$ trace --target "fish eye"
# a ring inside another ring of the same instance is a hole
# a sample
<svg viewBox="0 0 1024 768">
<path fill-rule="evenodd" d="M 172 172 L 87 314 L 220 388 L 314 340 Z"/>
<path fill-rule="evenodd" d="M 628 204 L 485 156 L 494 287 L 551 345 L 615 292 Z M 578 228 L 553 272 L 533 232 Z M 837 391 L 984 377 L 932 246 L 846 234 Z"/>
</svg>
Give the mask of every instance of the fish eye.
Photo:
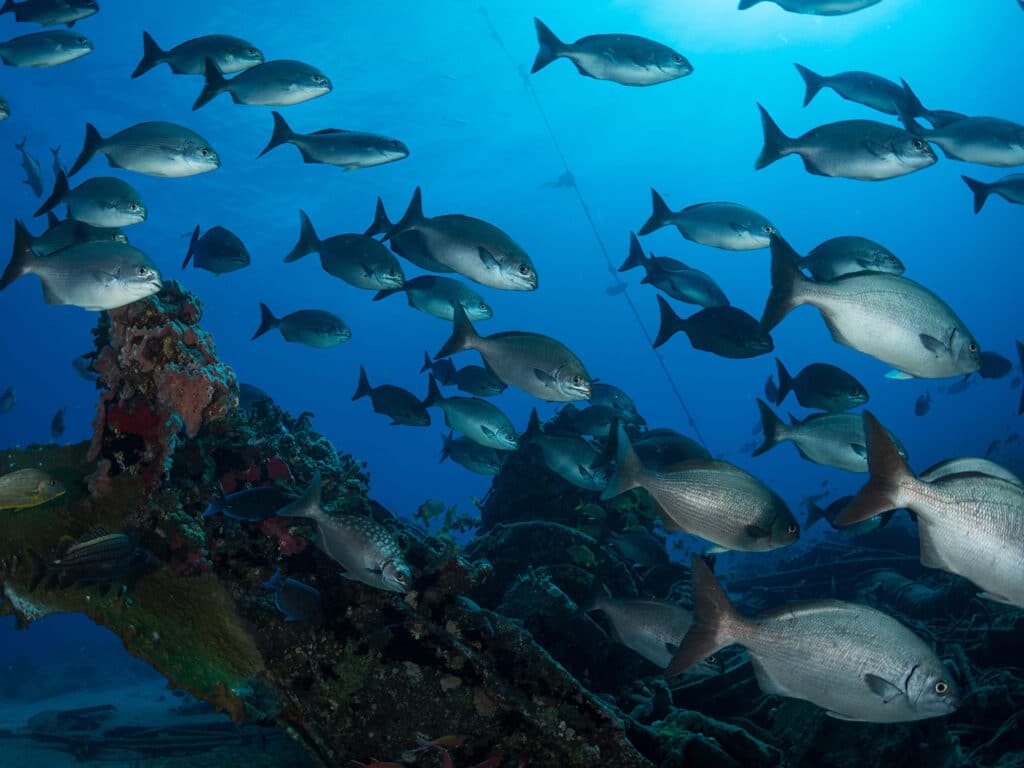
<svg viewBox="0 0 1024 768">
<path fill-rule="evenodd" d="M 149 274 L 149 270 L 146 266 L 141 266 L 137 268 L 137 273 L 140 277 L 144 277 Z"/>
<path fill-rule="evenodd" d="M 711 655 L 707 657 L 706 657 L 705 661 L 708 663 L 713 664 L 717 664 L 718 663 L 718 659 L 716 655 Z"/>
<path fill-rule="evenodd" d="M 978 350 L 978 346 L 976 342 L 971 342 L 968 346 L 968 350 L 971 352 L 977 352 Z"/>
<path fill-rule="evenodd" d="M 945 681 L 941 681 L 936 682 L 934 686 L 935 693 L 942 695 L 946 694 L 949 690 L 949 685 Z"/>
<path fill-rule="evenodd" d="M 889 263 L 894 265 L 897 263 L 897 259 L 893 256 L 889 256 L 887 260 L 888 262 Z"/>
<path fill-rule="evenodd" d="M 799 530 L 799 526 L 795 523 L 788 525 L 787 532 L 789 534 L 796 534 Z"/>
<path fill-rule="evenodd" d="M 138 212 L 141 208 L 139 204 L 133 202 L 128 204 L 128 209 L 133 212 Z"/>
<path fill-rule="evenodd" d="M 925 146 L 925 142 L 919 138 L 915 138 L 912 143 L 912 146 L 916 149 L 923 150 Z"/>
<path fill-rule="evenodd" d="M 87 38 L 83 37 L 79 37 L 78 39 L 77 37 L 77 43 L 81 45 L 85 45 L 89 44 L 89 42 Z"/>
<path fill-rule="evenodd" d="M 395 575 L 395 579 L 400 583 L 404 584 L 408 582 L 408 577 L 405 573 L 401 572 L 397 572 Z"/>
<path fill-rule="evenodd" d="M 54 479 L 50 479 L 48 483 L 50 487 L 56 487 L 57 483 L 58 482 Z"/>
<path fill-rule="evenodd" d="M 526 264 L 521 264 L 518 268 L 519 273 L 522 275 L 527 276 L 531 274 L 530 268 Z"/>
<path fill-rule="evenodd" d="M 768 224 L 763 227 L 765 233 L 768 234 L 775 234 L 776 230 L 775 229 L 772 225 Z"/>
<path fill-rule="evenodd" d="M 478 306 L 479 311 L 485 312 L 489 310 L 488 304 L 481 302 Z"/>
<path fill-rule="evenodd" d="M 401 148 L 401 144 L 402 143 L 397 140 L 391 140 L 389 143 L 390 147 L 397 150 Z"/>
<path fill-rule="evenodd" d="M 679 54 L 674 54 L 672 57 L 672 61 L 675 63 L 682 63 L 683 59 L 683 57 Z"/>
<path fill-rule="evenodd" d="M 200 155 L 205 158 L 207 158 L 211 157 L 213 153 L 212 152 L 209 148 L 204 148 L 200 150 Z"/>
<path fill-rule="evenodd" d="M 260 54 L 259 50 L 255 48 L 249 48 L 247 51 L 247 55 L 252 58 L 257 58 Z"/>
<path fill-rule="evenodd" d="M 581 386 L 585 383 L 583 377 L 579 375 L 575 375 L 572 379 L 572 383 L 577 386 Z"/>
</svg>

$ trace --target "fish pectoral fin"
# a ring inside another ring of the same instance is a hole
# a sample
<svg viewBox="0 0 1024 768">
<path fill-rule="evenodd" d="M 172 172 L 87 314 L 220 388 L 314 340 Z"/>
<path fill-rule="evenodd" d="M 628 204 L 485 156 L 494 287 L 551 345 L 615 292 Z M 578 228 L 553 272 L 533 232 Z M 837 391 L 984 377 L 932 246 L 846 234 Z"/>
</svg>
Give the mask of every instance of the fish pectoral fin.
<svg viewBox="0 0 1024 768">
<path fill-rule="evenodd" d="M 580 75 L 591 78 L 594 78 L 595 76 L 583 68 L 581 64 L 574 59 L 570 59 Z"/>
<path fill-rule="evenodd" d="M 488 439 L 495 439 L 497 436 L 494 430 L 483 424 L 479 426 L 481 431 Z"/>
<path fill-rule="evenodd" d="M 934 337 L 927 334 L 920 334 L 919 338 L 924 347 L 929 351 L 937 355 L 950 353 L 950 349 L 945 343 Z"/>
<path fill-rule="evenodd" d="M 884 377 L 889 380 L 897 380 L 901 381 L 906 380 L 910 380 L 916 377 L 912 376 L 912 375 L 897 369 L 892 369 L 885 374 Z"/>
<path fill-rule="evenodd" d="M 976 595 L 980 598 L 991 601 L 1007 605 L 1017 605 L 1012 600 L 989 592 L 981 592 Z"/>
<path fill-rule="evenodd" d="M 844 721 L 853 722 L 864 722 L 861 718 L 857 718 L 849 716 L 833 711 L 826 711 L 826 715 L 835 719 Z"/>
<path fill-rule="evenodd" d="M 534 368 L 534 376 L 545 385 L 549 387 L 554 385 L 555 379 L 550 374 L 545 371 Z"/>
<path fill-rule="evenodd" d="M 866 446 L 861 444 L 851 443 L 850 446 L 851 450 L 858 456 L 863 459 L 867 459 L 867 451 Z"/>
<path fill-rule="evenodd" d="M 767 538 L 771 535 L 770 531 L 760 526 L 751 524 L 744 527 L 747 535 L 754 539 L 758 539 Z"/>
<path fill-rule="evenodd" d="M 863 678 L 869 689 L 875 694 L 881 698 L 883 702 L 887 704 L 900 696 L 904 695 L 903 691 L 895 684 L 871 673 L 866 673 Z"/>
<path fill-rule="evenodd" d="M 725 553 L 731 551 L 729 548 L 720 545 L 716 545 L 704 551 L 704 555 L 712 554 L 716 554 Z"/>
<path fill-rule="evenodd" d="M 593 479 L 593 471 L 589 468 L 583 465 L 578 463 L 577 466 L 577 470 L 581 477 L 589 479 Z"/>
<path fill-rule="evenodd" d="M 678 652 L 679 647 L 679 643 L 665 642 L 664 647 L 667 652 L 673 656 Z"/>
<path fill-rule="evenodd" d="M 487 249 L 481 246 L 478 249 L 478 253 L 481 261 L 487 269 L 494 269 L 499 267 L 500 263 L 496 257 Z"/>
</svg>

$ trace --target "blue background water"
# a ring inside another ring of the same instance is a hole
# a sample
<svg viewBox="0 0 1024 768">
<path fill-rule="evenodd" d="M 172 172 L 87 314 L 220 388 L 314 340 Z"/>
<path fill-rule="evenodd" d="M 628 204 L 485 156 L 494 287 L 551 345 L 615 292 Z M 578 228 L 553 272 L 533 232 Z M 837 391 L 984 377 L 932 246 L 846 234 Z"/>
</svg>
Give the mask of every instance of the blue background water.
<svg viewBox="0 0 1024 768">
<path fill-rule="evenodd" d="M 150 211 L 148 222 L 128 229 L 130 240 L 205 302 L 204 323 L 241 380 L 261 386 L 288 410 L 315 412 L 315 426 L 343 449 L 370 463 L 373 497 L 406 516 L 431 496 L 465 509 L 489 484 L 452 463 L 437 464 L 442 427 L 393 428 L 364 401 L 350 402 L 362 362 L 374 384 L 394 383 L 425 395 L 426 379 L 418 373 L 424 350 L 437 351 L 450 325 L 408 308 L 400 296 L 382 302 L 321 272 L 316 255 L 292 265 L 281 261 L 298 237 L 298 209 L 306 209 L 321 236 L 366 229 L 379 194 L 393 219 L 402 213 L 415 186 L 422 185 L 426 215 L 461 212 L 489 220 L 510 233 L 530 253 L 540 272 L 540 290 L 526 294 L 481 289 L 496 313 L 479 331 L 532 330 L 556 336 L 577 352 L 593 375 L 628 389 L 651 425 L 691 430 L 624 298 L 605 295 L 612 278 L 572 189 L 549 186 L 565 169 L 524 82 L 537 48 L 531 16 L 536 12 L 564 41 L 598 32 L 630 32 L 668 43 L 692 60 L 693 76 L 649 89 L 584 79 L 564 60 L 529 78 L 614 261 L 625 259 L 628 233 L 647 220 L 653 185 L 674 209 L 711 199 L 740 201 L 767 215 L 800 252 L 841 233 L 864 235 L 885 244 L 907 264 L 907 273 L 947 299 L 985 347 L 1011 357 L 1023 267 L 1016 253 L 1022 210 L 994 197 L 976 217 L 961 173 L 992 181 L 1005 171 L 945 160 L 917 174 L 876 184 L 810 176 L 795 157 L 754 172 L 762 137 L 755 102 L 763 103 L 786 132 L 794 136 L 822 123 L 849 118 L 888 119 L 824 90 L 806 110 L 794 60 L 825 74 L 857 68 L 908 80 L 928 107 L 1024 120 L 1019 48 L 1024 16 L 1013 0 L 891 0 L 852 16 L 822 19 L 785 13 L 770 3 L 739 13 L 731 0 L 608 2 L 486 3 L 486 17 L 477 2 L 337 4 L 296 0 L 272 13 L 240 0 L 133 3 L 103 0 L 101 14 L 77 25 L 96 45 L 92 56 L 43 71 L 0 68 L 0 93 L 11 105 L 12 117 L 0 125 L 0 197 L 8 220 L 21 217 L 40 233 L 44 221 L 30 219 L 39 202 L 24 184 L 14 143 L 25 136 L 51 187 L 49 146 L 61 145 L 65 164 L 74 162 L 88 120 L 106 135 L 143 120 L 180 121 L 209 139 L 223 159 L 221 171 L 187 179 L 159 179 L 109 169 L 100 157 L 74 179 L 120 174 L 141 191 Z M 288 145 L 256 160 L 271 132 L 270 108 L 233 105 L 227 95 L 192 113 L 202 78 L 172 75 L 165 65 L 133 81 L 144 28 L 165 48 L 204 33 L 228 33 L 247 38 L 272 58 L 299 58 L 320 67 L 335 83 L 329 96 L 281 110 L 298 132 L 333 127 L 381 132 L 404 140 L 412 151 L 404 162 L 357 172 L 304 163 Z M 989 442 L 1014 430 L 1016 398 L 1006 379 L 978 384 L 959 396 L 937 395 L 937 382 L 888 382 L 884 364 L 832 343 L 817 313 L 804 307 L 775 330 L 776 351 L 793 373 L 812 361 L 844 366 L 869 386 L 874 411 L 901 437 L 918 469 L 947 456 L 982 453 Z M 71 369 L 71 359 L 90 348 L 95 315 L 78 309 L 43 305 L 36 278 L 25 278 L 0 294 L 0 388 L 16 387 L 18 406 L 0 419 L 3 445 L 46 442 L 55 409 L 68 405 L 66 441 L 89 438 L 97 393 Z M 793 505 L 827 480 L 837 494 L 856 489 L 863 478 L 803 462 L 789 445 L 755 459 L 740 452 L 758 415 L 753 401 L 774 366 L 772 356 L 736 362 L 693 350 L 681 334 L 661 350 L 714 455 L 733 460 L 769 482 Z M 758 316 L 768 291 L 768 251 L 729 253 L 684 241 L 673 228 L 643 238 L 644 246 L 713 274 L 734 304 Z M 287 343 L 275 333 L 251 342 L 261 299 L 279 314 L 306 307 L 339 313 L 353 329 L 352 342 L 325 352 Z M 224 225 L 241 236 L 254 257 L 250 269 L 220 277 L 180 266 L 193 226 Z M 658 322 L 654 293 L 635 271 L 624 276 L 652 335 Z M 510 390 L 497 401 L 523 429 L 531 406 L 550 416 L 554 409 Z M 930 415 L 915 419 L 912 404 L 926 390 L 936 395 Z M 37 30 L 0 16 L 0 39 Z M 476 354 L 463 353 L 456 364 L 478 363 Z M 488 16 L 508 50 L 489 33 Z"/>
</svg>

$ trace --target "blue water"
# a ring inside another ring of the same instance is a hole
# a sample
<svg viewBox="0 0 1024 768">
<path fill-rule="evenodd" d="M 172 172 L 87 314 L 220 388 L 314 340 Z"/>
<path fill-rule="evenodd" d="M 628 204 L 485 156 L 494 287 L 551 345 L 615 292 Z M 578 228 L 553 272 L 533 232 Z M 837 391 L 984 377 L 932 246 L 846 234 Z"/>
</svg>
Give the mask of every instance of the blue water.
<svg viewBox="0 0 1024 768">
<path fill-rule="evenodd" d="M 650 424 L 693 433 L 625 299 L 605 294 L 611 279 L 598 242 L 573 190 L 547 185 L 565 171 L 554 142 L 562 149 L 616 267 L 625 257 L 628 237 L 650 214 L 649 187 L 659 189 L 673 209 L 713 199 L 741 202 L 767 215 L 801 253 L 834 235 L 855 234 L 878 240 L 903 259 L 910 276 L 945 298 L 986 348 L 1011 358 L 1023 271 L 1018 252 L 1022 210 L 994 197 L 977 216 L 960 173 L 994 181 L 1007 171 L 947 160 L 898 180 L 870 183 L 810 176 L 795 157 L 754 172 L 762 136 L 755 103 L 761 101 L 790 136 L 835 119 L 889 119 L 824 90 L 806 109 L 794 61 L 826 74 L 857 68 L 909 81 L 927 107 L 1024 120 L 1020 45 L 1024 16 L 1014 0 L 892 0 L 844 18 L 805 18 L 766 3 L 741 13 L 730 0 L 521 3 L 468 2 L 340 4 L 297 0 L 272 12 L 239 0 L 134 3 L 104 0 L 100 14 L 76 26 L 96 44 L 93 55 L 49 70 L 0 70 L 0 91 L 13 113 L 0 127 L 1 210 L 38 233 L 45 225 L 31 217 L 39 202 L 24 185 L 14 142 L 25 136 L 51 187 L 49 146 L 61 145 L 65 164 L 73 163 L 89 120 L 105 135 L 146 119 L 180 122 L 208 138 L 223 159 L 220 171 L 185 179 L 161 179 L 109 169 L 99 157 L 81 175 L 120 175 L 142 192 L 150 218 L 126 233 L 162 270 L 199 296 L 222 359 L 292 412 L 314 411 L 316 428 L 370 466 L 372 496 L 402 516 L 430 497 L 468 509 L 489 482 L 439 458 L 441 427 L 393 428 L 364 401 L 351 402 L 361 362 L 374 384 L 393 383 L 425 396 L 427 379 L 418 373 L 424 350 L 435 352 L 449 335 L 449 324 L 408 308 L 401 296 L 382 302 L 323 273 L 315 255 L 291 265 L 281 261 L 299 235 L 298 210 L 307 211 L 321 236 L 366 229 L 379 194 L 393 219 L 402 213 L 414 188 L 421 185 L 426 215 L 459 212 L 486 219 L 508 232 L 529 252 L 540 273 L 540 290 L 530 294 L 481 289 L 496 313 L 479 331 L 530 330 L 556 336 L 576 352 L 593 375 L 629 390 Z M 145 28 L 166 48 L 200 34 L 229 33 L 251 40 L 270 58 L 297 58 L 319 66 L 335 83 L 330 95 L 281 110 L 297 132 L 332 127 L 379 132 L 402 139 L 412 152 L 403 162 L 354 172 L 304 163 L 289 145 L 256 159 L 271 133 L 270 107 L 238 106 L 222 95 L 198 112 L 189 111 L 202 78 L 172 75 L 165 65 L 131 81 Z M 884 380 L 887 365 L 833 343 L 816 312 L 804 307 L 773 332 L 777 353 L 792 372 L 815 360 L 840 365 L 869 386 L 872 410 L 903 440 L 917 469 L 953 455 L 980 455 L 989 443 L 1014 431 L 1017 396 L 1008 379 L 984 382 L 955 397 L 936 392 L 940 382 Z M 0 419 L 2 445 L 47 442 L 53 411 L 68 406 L 66 442 L 89 439 L 97 393 L 71 369 L 71 359 L 90 349 L 95 313 L 43 304 L 36 278 L 25 278 L 0 294 L 0 389 L 15 386 L 18 406 Z M 775 364 L 771 356 L 735 362 L 693 350 L 681 334 L 660 351 L 711 451 L 762 477 L 794 507 L 827 480 L 836 495 L 857 489 L 864 478 L 806 463 L 786 444 L 757 459 L 740 452 L 758 418 L 754 400 Z M 629 32 L 662 41 L 685 53 L 696 69 L 690 77 L 650 88 L 630 88 L 580 77 L 566 60 L 528 77 L 536 46 L 532 17 L 536 13 L 566 41 L 598 32 Z M 769 287 L 767 250 L 731 253 L 687 242 L 668 227 L 643 239 L 645 247 L 711 273 L 734 304 L 759 317 Z M 304 308 L 330 309 L 354 329 L 351 343 L 324 351 L 286 343 L 275 332 L 252 342 L 260 300 L 280 314 Z M 253 255 L 251 268 L 221 277 L 180 266 L 193 226 L 225 225 L 241 237 Z M 633 272 L 623 276 L 652 336 L 658 323 L 654 292 Z M 523 430 L 532 406 L 548 417 L 555 409 L 510 389 L 497 401 Z M 2 16 L 0 39 L 37 30 Z M 926 418 L 913 416 L 914 400 L 930 390 L 935 402 Z M 479 363 L 475 353 L 462 353 L 456 364 Z M 546 125 L 527 87 L 549 117 Z M 10 640 L 0 631 L 0 653 Z"/>
</svg>

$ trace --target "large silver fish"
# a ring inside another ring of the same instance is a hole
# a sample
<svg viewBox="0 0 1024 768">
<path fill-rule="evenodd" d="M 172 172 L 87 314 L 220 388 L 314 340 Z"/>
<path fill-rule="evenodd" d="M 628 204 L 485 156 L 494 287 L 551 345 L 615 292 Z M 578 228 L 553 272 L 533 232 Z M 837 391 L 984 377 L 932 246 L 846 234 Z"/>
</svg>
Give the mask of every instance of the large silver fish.
<svg viewBox="0 0 1024 768">
<path fill-rule="evenodd" d="M 1016 204 L 1024 204 L 1024 174 L 1011 174 L 992 182 L 986 183 L 965 176 L 961 177 L 971 190 L 974 196 L 974 212 L 978 214 L 991 194 L 997 194 L 1009 202 Z"/>
<path fill-rule="evenodd" d="M 671 211 L 661 195 L 652 188 L 652 214 L 639 231 L 639 235 L 645 235 L 665 226 L 675 226 L 684 238 L 699 243 L 728 250 L 750 250 L 768 247 L 771 234 L 778 230 L 764 216 L 741 204 L 729 202 L 710 202 L 691 205 L 677 212 Z"/>
<path fill-rule="evenodd" d="M 349 233 L 333 236 L 322 241 L 317 234 L 310 219 L 304 211 L 300 211 L 300 237 L 296 244 L 285 258 L 284 262 L 293 262 L 310 253 L 318 253 L 324 271 L 358 288 L 375 291 L 401 288 L 406 280 L 395 256 L 380 242 L 364 234 Z"/>
<path fill-rule="evenodd" d="M 962 576 L 983 590 L 984 596 L 997 601 L 1024 608 L 1024 487 L 1006 478 L 1003 473 L 987 474 L 977 462 L 966 472 L 952 472 L 951 468 L 932 470 L 930 483 L 914 476 L 883 427 L 873 415 L 866 412 L 864 418 L 867 437 L 870 479 L 836 520 L 838 525 L 850 525 L 891 509 L 906 508 L 917 514 L 922 564 Z"/>
<path fill-rule="evenodd" d="M 0 43 L 0 61 L 9 66 L 22 67 L 50 67 L 69 62 L 91 53 L 93 48 L 91 41 L 79 33 L 68 30 L 51 30 L 22 36 Z"/>
<path fill-rule="evenodd" d="M 121 230 L 114 228 L 99 228 L 74 219 L 59 220 L 51 211 L 48 215 L 49 229 L 37 236 L 31 236 L 30 248 L 39 256 L 45 256 L 75 244 L 94 241 L 114 241 L 124 243 L 128 242 L 127 238 Z"/>
<path fill-rule="evenodd" d="M 744 10 L 750 8 L 762 2 L 773 2 L 783 9 L 793 13 L 812 15 L 831 16 L 850 14 L 877 4 L 882 0 L 739 0 L 738 10 Z"/>
<path fill-rule="evenodd" d="M 205 139 L 190 129 L 173 123 L 154 121 L 134 125 L 104 139 L 92 124 L 87 122 L 83 148 L 67 176 L 73 176 L 97 154 L 106 154 L 109 166 L 159 177 L 181 178 L 213 171 L 220 167 L 220 157 Z"/>
<path fill-rule="evenodd" d="M 772 237 L 772 288 L 761 322 L 766 329 L 772 329 L 796 306 L 808 304 L 819 310 L 835 342 L 876 357 L 908 375 L 924 378 L 938 378 L 960 376 L 979 370 L 981 366 L 980 350 L 974 337 L 950 307 L 936 295 L 917 283 L 899 275 L 871 272 L 844 276 L 830 282 L 813 282 L 799 272 L 797 255 L 784 239 Z"/>
<path fill-rule="evenodd" d="M 149 33 L 143 31 L 143 55 L 131 78 L 136 78 L 162 63 L 166 63 L 174 74 L 204 75 L 206 59 L 210 59 L 221 73 L 230 74 L 248 69 L 264 61 L 263 53 L 255 46 L 243 39 L 226 35 L 206 35 L 188 40 L 167 51 L 162 50 Z"/>
<path fill-rule="evenodd" d="M 20 3 L 13 0 L 5 0 L 0 10 L 0 14 L 13 13 L 16 21 L 36 23 L 45 26 L 51 26 L 65 24 L 69 27 L 73 26 L 77 21 L 95 14 L 99 11 L 97 0 L 24 0 Z"/>
<path fill-rule="evenodd" d="M 385 164 L 406 158 L 409 153 L 408 147 L 399 140 L 377 134 L 339 129 L 325 129 L 307 134 L 295 133 L 279 113 L 273 111 L 274 126 L 272 136 L 267 145 L 257 157 L 261 157 L 274 148 L 288 142 L 297 147 L 305 163 L 318 163 L 338 166 L 348 171 Z"/>
<path fill-rule="evenodd" d="M 433 375 L 429 377 L 428 394 L 423 403 L 424 408 L 439 407 L 444 413 L 447 426 L 481 445 L 499 450 L 515 450 L 518 445 L 518 436 L 510 419 L 494 404 L 479 398 L 456 397 L 446 398 L 441 394 Z"/>
<path fill-rule="evenodd" d="M 22 166 L 27 177 L 23 182 L 31 188 L 36 197 L 41 197 L 43 189 L 40 165 L 36 159 L 29 155 L 25 148 L 27 140 L 27 136 L 19 143 L 14 146 L 21 152 L 22 160 Z"/>
<path fill-rule="evenodd" d="M 380 290 L 374 297 L 374 302 L 403 291 L 410 306 L 440 319 L 453 321 L 455 305 L 459 303 L 471 321 L 487 320 L 493 316 L 493 310 L 476 291 L 458 280 L 434 275 L 424 275 L 407 280 L 403 286 Z"/>
<path fill-rule="evenodd" d="M 828 76 L 823 76 L 798 63 L 794 65 L 804 81 L 805 85 L 804 107 L 808 105 L 822 88 L 830 88 L 843 99 L 864 105 L 886 114 L 898 115 L 901 109 L 905 109 L 907 98 L 904 88 L 899 84 L 880 76 L 868 72 L 856 71 L 843 72 Z"/>
<path fill-rule="evenodd" d="M 805 700 L 825 709 L 829 716 L 842 720 L 885 723 L 913 721 L 946 715 L 956 710 L 960 701 L 955 683 L 934 652 L 926 643 L 892 617 L 866 606 L 829 599 L 780 608 L 752 619 L 741 616 L 704 562 L 694 555 L 691 562 L 695 611 L 695 622 L 665 674 L 681 674 L 718 650 L 732 644 L 742 645 L 748 652 L 759 687 L 766 693 Z"/>
<path fill-rule="evenodd" d="M 295 60 L 275 60 L 261 63 L 229 79 L 225 78 L 214 62 L 207 58 L 204 71 L 205 77 L 204 87 L 191 108 L 197 110 L 221 93 L 229 93 L 236 104 L 283 106 L 301 103 L 329 93 L 332 89 L 331 81 L 321 72 L 313 66 Z"/>
<path fill-rule="evenodd" d="M 87 180 L 74 189 L 70 189 L 66 175 L 62 171 L 57 177 L 52 194 L 33 215 L 39 216 L 62 204 L 67 205 L 68 217 L 99 228 L 117 228 L 143 222 L 146 218 L 147 210 L 139 192 L 128 183 L 114 177 L 95 177 Z"/>
</svg>

